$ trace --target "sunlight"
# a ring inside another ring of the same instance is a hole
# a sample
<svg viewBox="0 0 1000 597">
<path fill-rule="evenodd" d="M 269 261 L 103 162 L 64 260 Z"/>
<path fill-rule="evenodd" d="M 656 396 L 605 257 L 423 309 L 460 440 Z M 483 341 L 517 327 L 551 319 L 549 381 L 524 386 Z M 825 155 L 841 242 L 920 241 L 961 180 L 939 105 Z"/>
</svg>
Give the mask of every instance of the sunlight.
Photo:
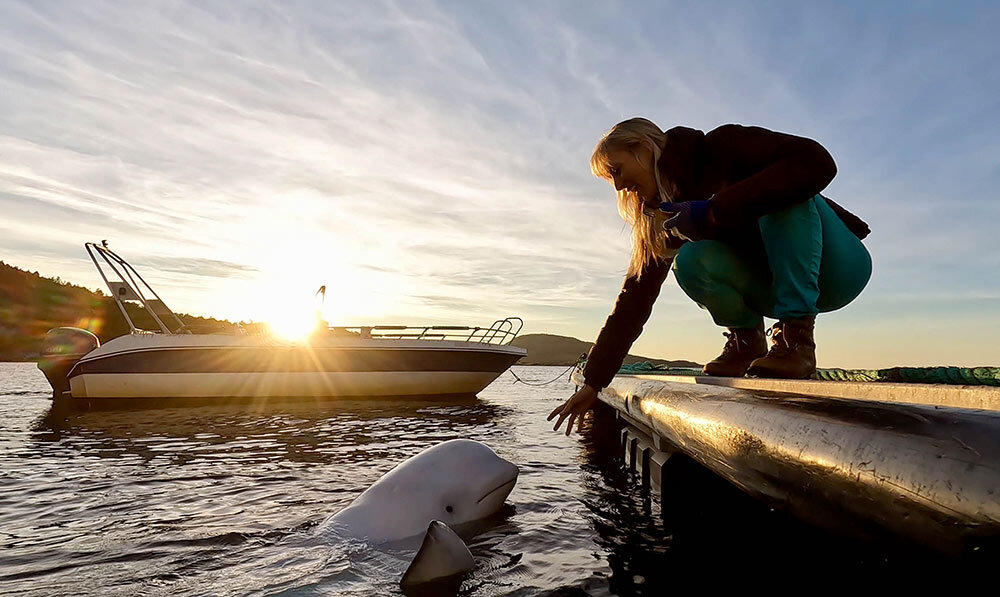
<svg viewBox="0 0 1000 597">
<path fill-rule="evenodd" d="M 265 203 L 268 208 L 250 213 L 243 221 L 242 235 L 247 239 L 239 256 L 230 259 L 255 266 L 258 271 L 241 282 L 245 285 L 241 295 L 248 297 L 241 305 L 250 318 L 270 323 L 276 334 L 289 339 L 301 339 L 314 327 L 318 317 L 334 325 L 347 325 L 357 322 L 364 323 L 381 318 L 390 297 L 397 298 L 404 285 L 397 276 L 358 263 L 379 263 L 383 257 L 376 246 L 359 242 L 328 222 L 301 217 L 298 212 L 288 213 L 282 206 L 292 203 L 300 206 L 321 205 L 330 210 L 329 198 L 305 192 L 296 192 L 268 198 Z M 322 284 L 328 289 L 322 310 L 316 291 Z M 273 239 L 277 242 L 260 243 L 252 239 Z"/>
<path fill-rule="evenodd" d="M 319 324 L 319 320 L 313 313 L 301 312 L 274 313 L 266 319 L 269 328 L 273 334 L 285 340 L 298 342 L 306 340 L 310 334 L 316 330 Z"/>
<path fill-rule="evenodd" d="M 391 240 L 402 237 L 388 229 L 368 233 L 355 225 L 356 221 L 343 217 L 342 207 L 325 194 L 304 190 L 280 193 L 260 192 L 260 198 L 236 219 L 217 222 L 213 236 L 228 239 L 224 247 L 213 248 L 213 254 L 228 262 L 244 264 L 249 268 L 238 275 L 213 278 L 190 290 L 191 303 L 197 302 L 197 311 L 210 313 L 230 319 L 269 323 L 277 336 L 294 340 L 303 338 L 314 323 L 319 302 L 315 295 L 321 284 L 327 287 L 326 300 L 320 317 L 331 325 L 368 325 L 385 322 L 387 315 L 401 312 L 414 317 L 424 316 L 425 302 L 413 295 L 440 295 L 440 291 L 425 287 L 427 280 L 411 268 L 400 271 Z M 295 211 L 287 209 L 288 205 L 296 205 Z M 173 301 L 182 306 L 183 300 Z"/>
<path fill-rule="evenodd" d="M 296 272 L 271 272 L 257 282 L 255 309 L 260 319 L 266 323 L 273 334 L 288 341 L 304 341 L 320 326 L 323 318 L 318 297 L 314 296 L 319 285 L 314 274 L 304 270 Z"/>
</svg>

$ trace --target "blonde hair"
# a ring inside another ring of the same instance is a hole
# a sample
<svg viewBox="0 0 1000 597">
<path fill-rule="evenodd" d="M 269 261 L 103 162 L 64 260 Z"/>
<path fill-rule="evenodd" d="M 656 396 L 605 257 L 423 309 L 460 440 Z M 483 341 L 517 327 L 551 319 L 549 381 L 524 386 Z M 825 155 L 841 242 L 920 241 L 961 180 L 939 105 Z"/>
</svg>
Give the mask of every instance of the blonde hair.
<svg viewBox="0 0 1000 597">
<path fill-rule="evenodd" d="M 659 170 L 656 166 L 666 139 L 666 133 L 647 118 L 633 118 L 616 124 L 597 143 L 590 161 L 592 173 L 599 178 L 612 181 L 609 153 L 618 150 L 634 151 L 643 145 L 652 151 L 653 161 L 652 166 L 660 201 L 672 201 L 672 195 L 661 180 Z M 620 216 L 632 227 L 632 254 L 627 274 L 638 276 L 645 266 L 655 260 L 668 260 L 673 258 L 677 251 L 666 246 L 666 234 L 657 219 L 643 214 L 643 201 L 635 192 L 624 189 L 617 192 L 617 205 Z"/>
</svg>

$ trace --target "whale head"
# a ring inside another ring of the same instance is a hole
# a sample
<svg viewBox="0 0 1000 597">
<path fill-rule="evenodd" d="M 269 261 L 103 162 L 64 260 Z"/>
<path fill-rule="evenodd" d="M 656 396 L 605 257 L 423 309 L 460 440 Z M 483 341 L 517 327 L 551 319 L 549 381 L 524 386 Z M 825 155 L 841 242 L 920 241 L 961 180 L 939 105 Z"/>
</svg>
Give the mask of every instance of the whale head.
<svg viewBox="0 0 1000 597">
<path fill-rule="evenodd" d="M 439 520 L 452 527 L 490 516 L 498 511 L 514 487 L 518 474 L 517 466 L 499 456 L 483 443 L 465 439 L 457 439 L 440 443 L 399 464 L 365 491 L 349 506 L 329 519 L 324 526 L 339 534 L 380 542 L 408 538 L 423 534 L 432 520 Z"/>
</svg>

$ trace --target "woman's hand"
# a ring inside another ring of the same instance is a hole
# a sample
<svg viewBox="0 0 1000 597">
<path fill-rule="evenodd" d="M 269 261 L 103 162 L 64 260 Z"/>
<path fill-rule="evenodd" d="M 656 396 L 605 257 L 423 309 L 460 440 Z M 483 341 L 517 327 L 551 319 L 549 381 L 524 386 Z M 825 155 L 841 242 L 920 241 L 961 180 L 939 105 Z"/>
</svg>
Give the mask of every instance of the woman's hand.
<svg viewBox="0 0 1000 597">
<path fill-rule="evenodd" d="M 585 385 L 572 396 L 564 403 L 556 408 L 548 415 L 547 420 L 552 420 L 558 413 L 559 417 L 553 429 L 556 432 L 564 421 L 568 416 L 568 421 L 565 433 L 568 437 L 573 427 L 574 422 L 578 420 L 578 434 L 582 428 L 582 424 L 584 416 L 594 405 L 598 396 L 598 391 L 589 385 Z"/>
</svg>

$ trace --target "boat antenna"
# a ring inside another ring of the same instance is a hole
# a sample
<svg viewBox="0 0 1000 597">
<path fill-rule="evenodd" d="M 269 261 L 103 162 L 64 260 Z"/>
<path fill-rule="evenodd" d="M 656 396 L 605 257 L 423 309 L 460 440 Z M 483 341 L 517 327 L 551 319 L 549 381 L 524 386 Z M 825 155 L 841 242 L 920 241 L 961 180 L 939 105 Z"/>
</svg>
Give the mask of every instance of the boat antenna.
<svg viewBox="0 0 1000 597">
<path fill-rule="evenodd" d="M 325 306 L 325 301 L 326 285 L 321 285 L 315 295 L 320 297 L 319 305 L 316 307 L 315 318 L 318 325 L 325 328 L 329 325 L 323 318 L 323 310 Z"/>
</svg>

